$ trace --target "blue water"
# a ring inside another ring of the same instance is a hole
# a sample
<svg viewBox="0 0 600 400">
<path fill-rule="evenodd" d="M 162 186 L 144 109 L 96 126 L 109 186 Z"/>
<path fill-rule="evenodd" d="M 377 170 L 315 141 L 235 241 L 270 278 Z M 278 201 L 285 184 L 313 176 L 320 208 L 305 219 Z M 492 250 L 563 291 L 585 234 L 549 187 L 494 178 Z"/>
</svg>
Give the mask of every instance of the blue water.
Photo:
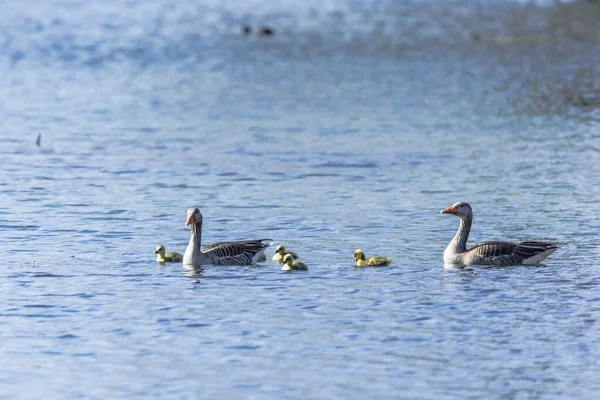
<svg viewBox="0 0 600 400">
<path fill-rule="evenodd" d="M 130 1 L 86 2 L 53 0 L 48 2 L 0 3 L 0 250 L 0 398 L 106 398 L 499 399 L 596 398 L 600 385 L 599 293 L 600 171 L 599 55 L 595 24 L 586 40 L 572 37 L 580 26 L 544 36 L 534 18 L 518 30 L 513 22 L 529 12 L 544 22 L 551 10 L 491 4 L 483 9 L 459 2 L 431 9 L 418 2 L 382 5 L 377 2 L 250 2 L 181 4 L 164 0 L 151 3 Z M 204 271 L 186 270 L 181 264 L 155 264 L 155 245 L 183 253 L 190 237 L 185 222 L 187 207 L 199 207 L 204 215 L 203 243 L 268 237 L 296 252 L 309 267 L 309 272 L 283 273 L 274 261 L 251 267 L 206 267 Z M 562 246 L 542 267 L 444 269 L 442 253 L 458 227 L 458 219 L 438 212 L 456 201 L 469 201 L 476 213 L 470 243 L 490 239 L 555 241 Z M 392 266 L 374 269 L 353 269 L 352 254 L 355 248 L 393 258 Z M 238 30 L 242 23 L 273 25 L 278 30 L 274 38 L 242 37 Z"/>
</svg>

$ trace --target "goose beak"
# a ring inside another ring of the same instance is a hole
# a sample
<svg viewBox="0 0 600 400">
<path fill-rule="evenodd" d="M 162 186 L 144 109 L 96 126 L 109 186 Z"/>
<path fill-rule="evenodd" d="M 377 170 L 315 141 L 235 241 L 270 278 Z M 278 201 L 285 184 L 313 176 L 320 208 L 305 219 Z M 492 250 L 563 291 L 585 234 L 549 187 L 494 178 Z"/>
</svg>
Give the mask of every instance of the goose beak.
<svg viewBox="0 0 600 400">
<path fill-rule="evenodd" d="M 158 254 L 159 252 L 157 249 L 154 254 Z"/>
<path fill-rule="evenodd" d="M 193 222 L 194 224 L 194 219 L 193 214 L 190 214 L 187 218 L 186 222 L 186 226 L 191 225 Z"/>
<path fill-rule="evenodd" d="M 445 214 L 455 214 L 457 213 L 456 208 L 457 207 L 453 205 L 445 209 L 440 211 L 440 213 Z"/>
</svg>

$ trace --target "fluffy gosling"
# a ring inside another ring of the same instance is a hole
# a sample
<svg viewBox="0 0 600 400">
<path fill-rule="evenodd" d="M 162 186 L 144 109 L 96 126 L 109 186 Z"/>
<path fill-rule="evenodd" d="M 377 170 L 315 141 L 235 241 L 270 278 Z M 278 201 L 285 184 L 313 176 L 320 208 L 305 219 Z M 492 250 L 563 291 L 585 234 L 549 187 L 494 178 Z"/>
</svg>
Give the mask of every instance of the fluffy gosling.
<svg viewBox="0 0 600 400">
<path fill-rule="evenodd" d="M 158 245 L 156 248 L 155 253 L 157 256 L 157 262 L 159 263 L 172 262 L 182 262 L 183 258 L 183 256 L 179 253 L 175 252 L 165 253 L 165 247 L 162 245 Z"/>
<path fill-rule="evenodd" d="M 283 261 L 282 270 L 285 271 L 297 270 L 306 271 L 308 270 L 307 265 L 300 261 L 294 261 L 294 259 L 292 255 L 288 253 L 283 257 Z"/>
<path fill-rule="evenodd" d="M 283 259 L 286 254 L 290 254 L 291 255 L 293 259 L 297 259 L 298 255 L 297 254 L 293 252 L 287 251 L 283 245 L 278 245 L 276 248 L 275 253 L 272 258 L 275 261 L 279 263 L 283 263 Z"/>
<path fill-rule="evenodd" d="M 368 258 L 365 258 L 365 253 L 360 249 L 354 250 L 354 262 L 357 267 L 372 266 L 386 266 L 391 263 L 392 259 L 388 257 L 372 256 Z"/>
</svg>

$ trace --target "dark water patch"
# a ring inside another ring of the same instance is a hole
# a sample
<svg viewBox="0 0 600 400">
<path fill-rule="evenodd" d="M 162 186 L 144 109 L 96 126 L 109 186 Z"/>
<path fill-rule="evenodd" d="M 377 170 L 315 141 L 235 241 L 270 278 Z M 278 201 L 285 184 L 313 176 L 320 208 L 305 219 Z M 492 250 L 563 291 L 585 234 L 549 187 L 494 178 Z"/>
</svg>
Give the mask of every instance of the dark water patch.
<svg viewBox="0 0 600 400">
<path fill-rule="evenodd" d="M 90 204 L 80 203 L 45 203 L 43 208 L 60 208 L 73 207 L 77 208 L 84 207 L 90 207 Z"/>
<path fill-rule="evenodd" d="M 367 179 L 365 176 L 357 175 L 354 175 L 346 177 L 346 180 L 352 182 L 356 182 L 363 181 Z"/>
<path fill-rule="evenodd" d="M 79 337 L 79 336 L 72 334 L 65 334 L 57 337 L 57 339 L 78 339 Z"/>
<path fill-rule="evenodd" d="M 301 179 L 316 178 L 339 177 L 344 175 L 340 174 L 332 173 L 308 173 L 306 174 L 302 174 L 295 176 L 291 176 L 287 179 L 290 180 L 294 180 L 298 179 L 299 180 Z"/>
<path fill-rule="evenodd" d="M 83 293 L 66 294 L 60 293 L 44 293 L 40 296 L 47 297 L 75 297 L 85 299 L 91 298 L 95 297 L 95 294 Z M 99 293 L 102 294 L 107 294 L 105 293 Z M 115 295 L 113 294 L 108 294 L 111 295 Z"/>
<path fill-rule="evenodd" d="M 92 234 L 96 234 L 100 232 L 96 230 L 83 229 L 85 230 L 81 230 L 77 231 L 79 233 L 88 235 Z"/>
<path fill-rule="evenodd" d="M 438 194 L 447 194 L 454 193 L 450 190 L 422 190 L 418 193 L 425 194 L 435 195 Z"/>
<path fill-rule="evenodd" d="M 102 169 L 101 172 L 106 173 L 117 175 L 128 175 L 143 174 L 148 172 L 150 171 L 146 168 L 140 168 L 136 169 L 122 169 L 116 170 Z"/>
<path fill-rule="evenodd" d="M 64 317 L 64 315 L 50 314 L 31 314 L 11 313 L 12 314 L 4 313 L 0 313 L 1 318 L 2 317 L 16 317 L 37 318 L 48 318 L 50 319 Z"/>
<path fill-rule="evenodd" d="M 24 308 L 51 308 L 58 307 L 58 305 L 42 304 L 26 304 L 28 305 L 23 305 Z"/>
<path fill-rule="evenodd" d="M 0 229 L 23 231 L 36 230 L 40 228 L 40 226 L 38 225 L 22 225 L 12 224 L 8 225 L 0 224 Z"/>
<path fill-rule="evenodd" d="M 121 209 L 114 209 L 116 210 L 111 210 L 104 213 L 103 214 L 113 215 L 116 214 L 121 214 L 129 212 L 129 210 Z"/>
<path fill-rule="evenodd" d="M 79 170 L 79 169 L 84 170 L 91 170 L 98 171 L 102 170 L 102 167 L 89 165 L 90 164 L 70 164 L 66 165 L 67 168 Z M 105 147 L 102 147 L 98 148 L 93 148 L 93 150 L 103 150 L 104 148 Z"/>
<path fill-rule="evenodd" d="M 240 177 L 238 178 L 232 179 L 232 181 L 236 181 L 241 182 L 247 181 L 251 182 L 255 181 L 259 181 L 258 179 L 250 177 Z"/>
<path fill-rule="evenodd" d="M 183 327 L 196 328 L 212 327 L 213 326 L 212 324 L 204 323 L 190 323 L 182 325 Z"/>
<path fill-rule="evenodd" d="M 191 186 L 187 184 L 170 184 L 161 182 L 157 182 L 149 185 L 151 187 L 153 187 L 161 189 L 181 189 L 196 188 L 200 188 L 200 186 Z"/>
<path fill-rule="evenodd" d="M 313 167 L 318 168 L 375 168 L 379 167 L 379 164 L 375 162 L 363 162 L 353 163 L 339 162 L 329 161 L 324 163 L 318 164 Z"/>
<path fill-rule="evenodd" d="M 33 273 L 29 275 L 29 277 L 36 278 L 71 278 L 75 276 L 73 275 L 63 275 L 48 273 Z"/>
<path fill-rule="evenodd" d="M 261 349 L 262 346 L 254 345 L 236 345 L 234 346 L 227 346 L 224 348 L 231 350 L 245 350 L 252 351 Z"/>
</svg>

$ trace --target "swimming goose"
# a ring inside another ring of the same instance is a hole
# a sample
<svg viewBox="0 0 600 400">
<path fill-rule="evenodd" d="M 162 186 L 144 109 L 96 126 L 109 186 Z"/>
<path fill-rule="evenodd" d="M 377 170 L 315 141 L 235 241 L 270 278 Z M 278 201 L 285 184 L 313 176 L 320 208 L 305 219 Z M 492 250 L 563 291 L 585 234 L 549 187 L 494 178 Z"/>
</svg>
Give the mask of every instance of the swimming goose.
<svg viewBox="0 0 600 400">
<path fill-rule="evenodd" d="M 294 252 L 287 251 L 283 245 L 278 245 L 276 248 L 275 254 L 273 255 L 272 259 L 277 262 L 280 263 L 282 262 L 284 257 L 286 254 L 290 254 L 293 258 L 293 259 L 297 259 L 298 255 Z"/>
<path fill-rule="evenodd" d="M 183 260 L 183 256 L 179 253 L 175 252 L 165 253 L 166 251 L 164 246 L 162 245 L 158 245 L 155 250 L 155 254 L 157 255 L 157 262 L 159 263 L 172 262 L 180 262 Z"/>
<path fill-rule="evenodd" d="M 260 27 L 257 34 L 259 35 L 257 36 L 270 36 L 268 37 L 275 35 L 275 29 L 271 27 L 265 26 L 261 27 Z"/>
<path fill-rule="evenodd" d="M 201 248 L 202 223 L 203 217 L 198 208 L 191 208 L 187 210 L 187 216 L 186 225 L 191 225 L 191 237 L 183 258 L 184 265 L 195 266 L 209 265 L 222 266 L 237 266 L 254 265 L 268 246 L 272 245 L 271 239 L 266 239 L 215 243 Z"/>
<path fill-rule="evenodd" d="M 372 266 L 386 266 L 390 264 L 392 260 L 389 257 L 373 256 L 366 258 L 364 252 L 360 249 L 354 250 L 354 262 L 357 267 Z"/>
<path fill-rule="evenodd" d="M 300 261 L 294 261 L 294 259 L 292 255 L 288 253 L 283 257 L 283 261 L 282 270 L 284 271 L 299 270 L 306 271 L 308 270 L 307 265 Z"/>
<path fill-rule="evenodd" d="M 461 219 L 458 231 L 444 252 L 444 264 L 458 266 L 473 265 L 483 265 L 510 266 L 526 264 L 535 264 L 540 262 L 557 250 L 559 246 L 553 243 L 530 241 L 517 242 L 493 241 L 484 242 L 467 249 L 466 244 L 472 223 L 472 208 L 467 202 L 458 202 L 440 212 L 444 214 L 452 214 L 457 216 Z"/>
</svg>

